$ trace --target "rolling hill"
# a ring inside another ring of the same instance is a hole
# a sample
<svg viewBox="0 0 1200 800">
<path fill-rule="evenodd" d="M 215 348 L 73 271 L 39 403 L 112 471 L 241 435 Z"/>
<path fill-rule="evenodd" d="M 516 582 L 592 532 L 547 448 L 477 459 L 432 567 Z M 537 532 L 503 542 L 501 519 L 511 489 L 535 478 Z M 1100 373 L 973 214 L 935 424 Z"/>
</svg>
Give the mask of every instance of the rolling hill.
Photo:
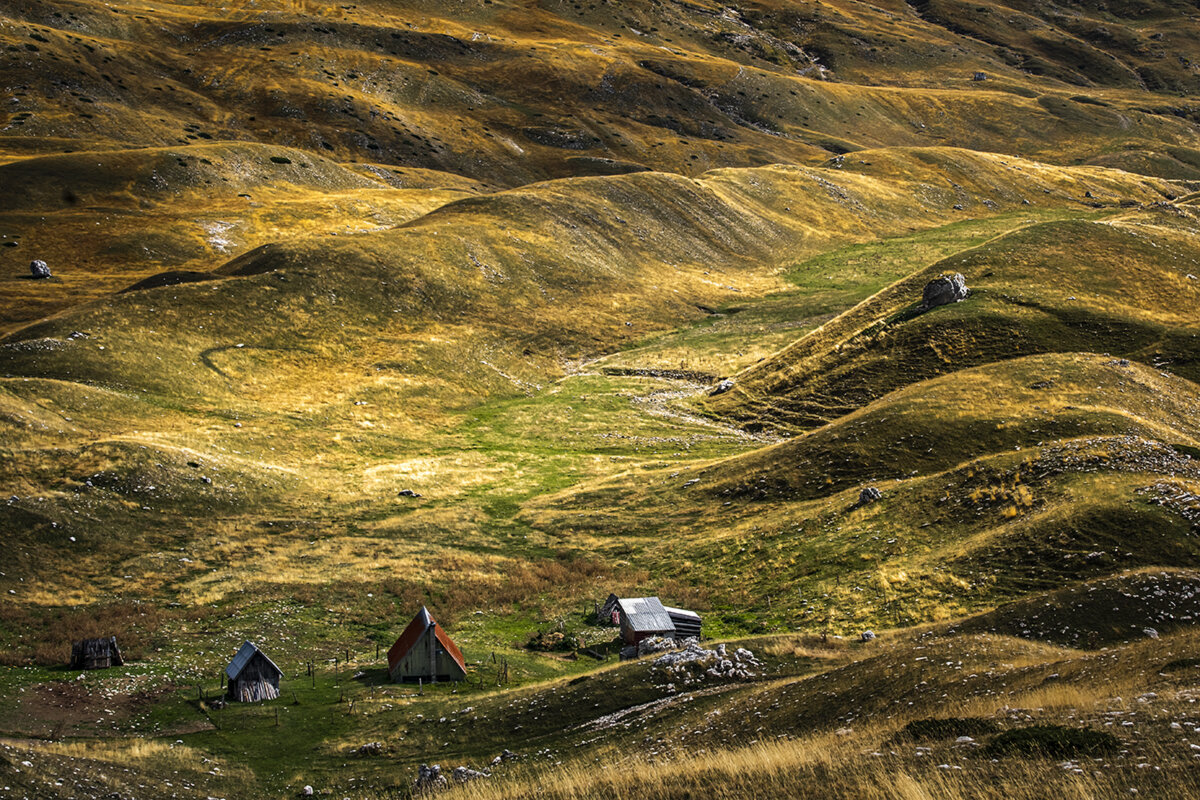
<svg viewBox="0 0 1200 800">
<path fill-rule="evenodd" d="M 0 794 L 48 798 L 111 797 L 410 797 L 421 763 L 489 772 L 443 790 L 446 797 L 860 797 L 1194 797 L 1196 789 L 1200 487 L 1200 15 L 1182 0 L 751 0 L 479 0 L 358 3 L 8 0 L 0 11 L 0 651 Z M 688 651 L 618 662 L 615 630 L 596 622 L 596 604 L 613 591 L 700 611 L 707 639 Z M 455 684 L 391 685 L 382 656 L 419 606 L 427 606 L 467 655 L 467 680 Z M 245 639 L 258 643 L 284 670 L 281 699 L 264 705 L 224 704 L 222 668 Z M 127 657 L 123 667 L 84 673 L 64 667 L 73 640 L 116 635 Z M 925 307 L 926 284 L 961 273 L 970 292 L 961 302 Z"/>
</svg>

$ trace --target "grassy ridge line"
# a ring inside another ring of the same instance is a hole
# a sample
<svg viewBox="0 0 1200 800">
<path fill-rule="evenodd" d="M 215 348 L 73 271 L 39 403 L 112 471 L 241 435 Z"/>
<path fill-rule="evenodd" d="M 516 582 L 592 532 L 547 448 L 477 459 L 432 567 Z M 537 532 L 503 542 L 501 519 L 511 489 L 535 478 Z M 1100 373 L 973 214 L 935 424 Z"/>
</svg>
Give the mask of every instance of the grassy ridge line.
<svg viewBox="0 0 1200 800">
<path fill-rule="evenodd" d="M 884 289 L 773 356 L 741 372 L 732 391 L 703 401 L 707 410 L 747 422 L 805 428 L 847 413 L 897 388 L 953 370 L 1031 353 L 1064 350 L 1104 351 L 1165 365 L 1189 379 L 1198 378 L 1194 321 L 1179 311 L 1200 299 L 1200 282 L 1188 276 L 1200 273 L 1200 253 L 1192 233 L 1200 223 L 1187 206 L 1132 213 L 1112 222 L 1054 221 L 1020 229 L 932 265 Z M 974 294 L 964 302 L 916 315 L 923 283 L 946 272 L 962 272 Z"/>
<path fill-rule="evenodd" d="M 303 9 L 275 2 L 252 14 L 187 6 L 150 9 L 137 2 L 95 9 L 77 3 L 55 17 L 50 5 L 20 8 L 0 34 L 12 49 L 5 67 L 32 95 L 4 139 L 10 150 L 39 152 L 80 146 L 167 145 L 207 138 L 248 140 L 322 150 L 341 160 L 389 160 L 517 185 L 534 180 L 647 167 L 696 174 L 713 167 L 812 161 L 842 150 L 885 145 L 950 145 L 1019 153 L 1067 163 L 1105 155 L 1158 171 L 1193 170 L 1199 139 L 1177 98 L 1111 79 L 1111 59 L 1088 49 L 1089 72 L 1120 88 L 1077 85 L 1079 51 L 1055 52 L 1032 79 L 1021 62 L 1004 63 L 994 47 L 923 20 L 907 7 L 894 10 L 840 2 L 815 9 L 761 7 L 729 13 L 679 6 L 622 4 L 622 8 L 503 9 L 478 6 Z M 1195 29 L 1176 13 L 1170 37 L 1149 42 L 1140 28 L 1117 49 L 1124 56 L 1148 51 L 1185 53 Z M 1156 57 L 1140 67 L 1160 90 L 1195 78 Z M 74 92 L 60 92 L 46 80 L 49 66 L 73 63 Z M 1024 33 L 1003 27 L 1015 48 L 1029 46 Z M 854 83 L 814 80 L 830 68 Z M 986 70 L 993 80 L 983 84 L 969 80 L 975 70 Z M 205 56 L 220 47 L 221 67 Z M 1180 159 L 1163 152 L 1164 142 L 1179 150 Z"/>
<path fill-rule="evenodd" d="M 786 267 L 782 276 L 792 285 L 752 302 L 733 301 L 714 310 L 714 314 L 691 325 L 649 339 L 600 359 L 600 369 L 685 369 L 720 376 L 732 375 L 775 353 L 846 310 L 917 269 L 1021 227 L 1053 219 L 1102 217 L 1116 212 L 1107 209 L 1083 211 L 1065 206 L 1034 207 L 1021 205 L 1020 209 L 988 217 L 967 219 L 934 228 L 838 247 Z"/>
<path fill-rule="evenodd" d="M 845 632 L 856 627 L 895 626 L 960 614 L 1062 583 L 1143 566 L 1200 564 L 1186 508 L 1156 502 L 1159 495 L 1195 490 L 1200 480 L 1194 460 L 1199 431 L 1192 423 L 1200 403 L 1195 384 L 1148 367 L 1090 354 L 1052 354 L 1003 361 L 908 386 L 808 434 L 736 457 L 665 468 L 648 466 L 528 501 L 519 518 L 538 529 L 589 541 L 611 553 L 711 587 L 713 607 L 736 618 L 739 609 L 760 608 L 763 595 L 775 597 L 775 624 L 791 618 Z M 859 506 L 858 491 L 867 484 L 883 489 L 884 500 Z M 1147 531 L 1133 543 L 1129 530 Z M 658 534 L 670 530 L 669 545 Z"/>
<path fill-rule="evenodd" d="M 358 173 L 323 156 L 288 148 L 245 142 L 220 143 L 88 152 L 34 157 L 0 166 L 0 178 L 14 189 L 0 197 L 0 213 L 33 212 L 45 213 L 58 208 L 99 206 L 104 208 L 125 207 L 147 210 L 148 206 L 193 201 L 251 191 L 284 194 L 308 191 L 341 192 L 386 189 L 384 182 Z"/>
<path fill-rule="evenodd" d="M 692 465 L 687 480 L 698 479 L 693 487 L 682 490 L 677 479 L 639 480 L 638 502 L 669 507 L 731 496 L 757 500 L 775 498 L 803 500 L 834 495 L 861 484 L 943 472 L 985 455 L 1062 440 L 1094 436 L 1133 435 L 1194 448 L 1200 443 L 1200 428 L 1191 421 L 1200 407 L 1200 389 L 1190 381 L 1161 373 L 1148 366 L 1092 354 L 1061 353 L 1023 357 L 963 370 L 901 388 L 824 426 L 782 442 L 727 459 Z M 569 505 L 588 506 L 596 496 L 582 493 Z M 564 497 L 546 501 L 548 506 L 563 506 Z M 608 481 L 622 483 L 620 476 Z"/>
<path fill-rule="evenodd" d="M 1070 797 L 1117 796 L 1133 786 L 1165 798 L 1187 798 L 1197 787 L 1190 748 L 1178 720 L 1190 720 L 1191 678 L 1181 674 L 1197 653 L 1197 634 L 1188 630 L 1160 641 L 1139 640 L 1104 653 L 1086 653 L 994 635 L 920 636 L 902 635 L 852 651 L 852 663 L 824 669 L 815 675 L 758 684 L 726 696 L 715 710 L 701 702 L 680 717 L 656 718 L 648 712 L 638 720 L 645 747 L 633 750 L 611 739 L 557 765 L 535 763 L 499 770 L 498 778 L 461 787 L 453 796 L 481 800 L 523 796 L 532 784 L 548 797 L 664 798 L 756 796 L 886 798 L 1044 797 L 1048 785 Z M 1028 730 L 1039 724 L 1111 732 L 1124 752 L 1074 753 L 1092 769 L 1076 773 L 1063 767 L 1063 757 L 1033 752 L 996 758 L 991 751 L 975 749 L 1000 732 Z M 973 734 L 968 742 L 956 741 L 957 733 L 942 733 L 918 739 L 905 733 L 907 724 L 946 720 L 946 731 L 969 725 Z M 799 636 L 747 642 L 752 649 L 782 657 L 792 646 L 797 654 L 808 652 Z M 1177 665 L 1175 675 L 1161 671 L 1167 663 Z M 1139 769 L 1138 763 L 1149 763 L 1158 769 Z"/>
<path fill-rule="evenodd" d="M 0 178 L 13 189 L 0 198 L 0 230 L 14 249 L 4 251 L 12 271 L 0 277 L 0 330 L 6 333 L 64 309 L 119 290 L 162 270 L 208 271 L 235 254 L 263 243 L 304 236 L 382 229 L 411 220 L 444 203 L 488 188 L 456 175 L 367 164 L 346 166 L 294 149 L 246 143 L 217 143 L 36 157 L 0 165 Z M 56 278 L 50 281 L 26 281 L 28 261 L 34 256 L 47 262 Z"/>
<path fill-rule="evenodd" d="M 1048 441 L 1121 433 L 1193 446 L 1200 445 L 1200 428 L 1190 422 L 1200 403 L 1200 388 L 1190 381 L 1164 376 L 1144 365 L 1115 366 L 1109 356 L 1054 354 L 966 369 L 896 391 L 873 404 L 802 436 L 722 462 L 715 470 L 694 469 L 705 494 L 743 493 L 770 476 L 768 491 L 799 499 L 840 491 L 861 481 L 943 471 L 983 455 Z M 1031 388 L 1047 380 L 1053 384 L 1047 388 Z"/>
<path fill-rule="evenodd" d="M 219 283 L 169 287 L 109 299 L 7 337 L 3 358 L 8 373 L 59 377 L 165 395 L 219 397 L 255 390 L 243 358 L 259 350 L 292 360 L 301 381 L 317 370 L 361 370 L 363 343 L 441 327 L 449 341 L 479 341 L 503 374 L 531 375 L 516 356 L 524 349 L 543 361 L 531 374 L 554 374 L 553 360 L 591 353 L 657 328 L 672 327 L 696 315 L 695 305 L 714 305 L 740 289 L 760 294 L 784 259 L 806 255 L 838 241 L 855 240 L 931 225 L 955 216 L 956 190 L 935 188 L 934 180 L 996 195 L 987 199 L 997 210 L 1011 207 L 1020 191 L 998 191 L 1001 176 L 1013 175 L 1000 157 L 934 149 L 903 178 L 887 180 L 827 170 L 777 167 L 721 172 L 703 180 L 651 174 L 557 182 L 453 203 L 398 230 L 264 247 L 231 262 L 225 270 L 249 276 Z M 1070 168 L 1038 172 L 1026 192 L 1049 188 L 1051 202 L 1074 204 L 1089 190 L 1115 197 L 1122 179 L 1117 172 Z M 1129 176 L 1126 198 L 1145 203 L 1173 192 L 1168 183 Z M 406 372 L 444 377 L 453 372 L 421 365 L 424 345 L 397 348 L 396 359 L 415 363 Z M 16 342 L 39 337 L 66 343 L 25 358 Z M 172 331 L 153 361 L 147 361 L 139 344 L 155 338 L 155 329 Z M 496 383 L 481 375 L 479 364 L 455 363 L 471 382 Z M 65 338 L 74 329 L 93 334 L 84 347 Z M 206 352 L 236 360 L 221 367 Z M 913 188 L 920 188 L 921 208 L 912 209 Z M 273 388 L 281 388 L 277 376 L 259 374 Z M 433 352 L 428 360 L 444 363 L 445 352 Z M 588 314 L 563 313 L 565 303 Z"/>
</svg>

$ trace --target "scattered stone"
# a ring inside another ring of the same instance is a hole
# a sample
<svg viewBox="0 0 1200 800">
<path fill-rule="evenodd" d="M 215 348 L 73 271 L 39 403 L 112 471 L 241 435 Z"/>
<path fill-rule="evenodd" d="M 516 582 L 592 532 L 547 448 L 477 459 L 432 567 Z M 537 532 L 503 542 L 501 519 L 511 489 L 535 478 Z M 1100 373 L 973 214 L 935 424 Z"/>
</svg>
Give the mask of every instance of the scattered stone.
<svg viewBox="0 0 1200 800">
<path fill-rule="evenodd" d="M 464 784 L 474 780 L 491 777 L 488 773 L 481 771 L 474 770 L 464 766 L 458 766 L 452 772 L 452 778 L 456 783 Z"/>
<path fill-rule="evenodd" d="M 719 382 L 709 393 L 710 396 L 717 396 L 725 393 L 732 389 L 735 383 L 732 378 L 728 378 Z"/>
<path fill-rule="evenodd" d="M 755 676 L 762 665 L 752 652 L 744 648 L 738 648 L 731 656 L 723 643 L 712 650 L 703 648 L 695 638 L 687 639 L 683 649 L 665 653 L 652 662 L 654 666 L 664 668 L 672 684 L 689 684 L 709 678 L 748 680 Z"/>
<path fill-rule="evenodd" d="M 402 497 L 420 498 L 422 495 L 410 489 L 403 489 L 398 492 L 398 495 Z"/>
<path fill-rule="evenodd" d="M 1151 627 L 1147 627 L 1142 630 L 1144 635 L 1152 639 L 1159 639 L 1159 634 L 1157 630 Z"/>
<path fill-rule="evenodd" d="M 868 630 L 861 633 L 860 637 L 860 641 L 865 642 L 873 641 L 877 638 L 876 634 L 872 630 Z"/>
<path fill-rule="evenodd" d="M 1138 495 L 1150 495 L 1149 500 L 1153 504 L 1164 506 L 1181 515 L 1195 526 L 1200 524 L 1200 495 L 1190 492 L 1185 488 L 1175 483 L 1167 481 L 1160 481 L 1152 485 L 1137 490 Z M 1173 469 L 1181 472 L 1184 465 L 1170 464 L 1162 471 Z M 1184 462 L 1191 461 L 1185 454 Z"/>
<path fill-rule="evenodd" d="M 506 747 L 501 754 L 497 756 L 492 760 L 491 765 L 494 766 L 520 758 L 519 754 L 509 750 Z"/>
<path fill-rule="evenodd" d="M 383 754 L 384 750 L 384 746 L 382 742 L 374 741 L 365 744 L 353 750 L 352 754 L 358 756 L 365 757 L 378 756 Z"/>
<path fill-rule="evenodd" d="M 858 500 L 858 505 L 862 506 L 882 499 L 883 496 L 882 491 L 875 487 L 864 487 L 860 492 Z"/>
<path fill-rule="evenodd" d="M 421 764 L 418 769 L 418 774 L 414 786 L 415 791 L 420 792 L 430 792 L 445 788 L 448 784 L 447 779 L 442 774 L 441 766 L 437 764 L 431 765 Z"/>
<path fill-rule="evenodd" d="M 62 349 L 68 346 L 68 342 L 63 340 L 51 337 L 39 337 L 41 338 L 23 340 L 0 345 L 3 349 L 11 351 L 22 352 L 53 351 Z"/>
<path fill-rule="evenodd" d="M 652 636 L 640 641 L 637 646 L 637 656 L 641 656 L 674 650 L 684 647 L 690 642 L 698 641 L 693 638 L 679 641 L 665 637 Z"/>
<path fill-rule="evenodd" d="M 960 273 L 955 273 L 951 275 L 942 275 L 928 282 L 924 288 L 921 309 L 928 310 L 938 306 L 964 301 L 971 292 L 966 285 L 964 276 Z"/>
<path fill-rule="evenodd" d="M 32 278 L 37 279 L 46 279 L 52 277 L 50 269 L 45 261 L 38 259 L 30 262 L 30 270 Z"/>
</svg>

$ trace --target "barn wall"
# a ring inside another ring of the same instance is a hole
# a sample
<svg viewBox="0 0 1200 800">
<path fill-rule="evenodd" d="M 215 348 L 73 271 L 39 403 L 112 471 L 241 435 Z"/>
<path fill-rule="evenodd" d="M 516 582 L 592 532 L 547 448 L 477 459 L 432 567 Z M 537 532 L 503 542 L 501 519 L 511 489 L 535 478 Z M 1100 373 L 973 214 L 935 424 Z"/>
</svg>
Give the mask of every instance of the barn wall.
<svg viewBox="0 0 1200 800">
<path fill-rule="evenodd" d="M 262 653 L 255 653 L 243 668 L 236 678 L 229 680 L 227 697 L 235 701 L 252 702 L 274 699 L 279 697 L 280 673 Z"/>
<path fill-rule="evenodd" d="M 404 657 L 399 661 L 393 677 L 397 680 L 403 680 L 407 678 L 423 677 L 428 679 L 430 659 L 431 655 L 430 650 L 434 637 L 431 630 L 427 629 Z"/>
<path fill-rule="evenodd" d="M 100 669 L 123 665 L 123 660 L 114 638 L 88 639 L 73 643 L 70 667 L 74 669 Z"/>
<path fill-rule="evenodd" d="M 397 664 L 396 669 L 392 671 L 391 677 L 394 681 L 423 679 L 430 680 L 431 659 L 438 680 L 460 680 L 466 675 L 455 661 L 437 641 L 434 630 L 430 627 L 410 650 Z"/>
<path fill-rule="evenodd" d="M 465 678 L 465 673 L 451 655 L 439 646 L 437 664 L 439 679 L 454 680 L 460 680 Z"/>
</svg>

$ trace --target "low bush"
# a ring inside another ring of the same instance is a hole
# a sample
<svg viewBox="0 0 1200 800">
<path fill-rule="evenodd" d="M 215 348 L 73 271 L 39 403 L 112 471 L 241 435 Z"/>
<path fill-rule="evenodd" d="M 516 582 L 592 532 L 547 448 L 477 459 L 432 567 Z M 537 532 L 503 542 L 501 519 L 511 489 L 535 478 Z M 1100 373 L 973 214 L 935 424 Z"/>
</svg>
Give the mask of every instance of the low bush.
<svg viewBox="0 0 1200 800">
<path fill-rule="evenodd" d="M 1067 758 L 1098 755 L 1115 751 L 1120 747 L 1120 740 L 1108 732 L 1082 728 L 1073 728 L 1056 725 L 1039 725 L 1005 731 L 991 739 L 982 751 L 987 757 L 1019 755 Z"/>
</svg>

